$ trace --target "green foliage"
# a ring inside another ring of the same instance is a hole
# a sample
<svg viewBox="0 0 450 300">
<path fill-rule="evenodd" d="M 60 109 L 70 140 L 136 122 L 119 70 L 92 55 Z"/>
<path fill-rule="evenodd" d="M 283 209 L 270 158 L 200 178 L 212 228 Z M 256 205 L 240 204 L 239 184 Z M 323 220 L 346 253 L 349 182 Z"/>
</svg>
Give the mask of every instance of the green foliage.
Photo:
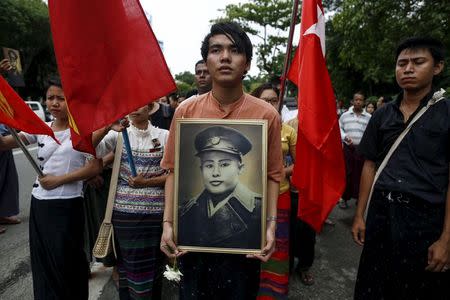
<svg viewBox="0 0 450 300">
<path fill-rule="evenodd" d="M 281 74 L 282 72 L 287 41 L 287 36 L 290 23 L 292 5 L 292 1 L 288 0 L 254 0 L 250 2 L 242 4 L 231 4 L 226 6 L 222 11 L 224 16 L 210 22 L 225 21 L 233 21 L 239 23 L 244 30 L 251 35 L 258 41 L 255 47 L 257 58 L 257 65 L 264 75 Z"/>
<path fill-rule="evenodd" d="M 403 0 L 394 1 L 388 0 L 367 1 L 363 0 L 347 0 L 342 2 L 327 25 L 327 61 L 334 87 L 338 97 L 350 97 L 354 91 L 362 89 L 368 95 L 394 94 L 398 91 L 394 76 L 395 60 L 394 54 L 397 44 L 406 37 L 426 35 L 434 37 L 443 41 L 448 49 L 450 49 L 450 7 L 446 0 L 427 0 L 423 1 Z M 447 67 L 445 72 L 437 82 L 437 85 L 450 86 L 450 71 Z"/>
<path fill-rule="evenodd" d="M 195 75 L 188 71 L 183 72 L 175 75 L 175 77 L 178 93 L 180 95 L 186 95 L 187 92 L 191 90 L 196 88 L 195 85 Z"/>
<path fill-rule="evenodd" d="M 2 0 L 0 7 L 0 47 L 5 47 L 17 49 L 20 51 L 23 70 L 26 84 L 26 89 L 19 91 L 22 93 L 37 95 L 42 95 L 42 90 L 49 75 L 57 72 L 56 63 L 51 38 L 49 18 L 47 5 L 41 0 Z"/>
<path fill-rule="evenodd" d="M 245 92 L 250 93 L 257 87 L 261 84 L 266 82 L 267 80 L 267 78 L 260 76 L 248 76 L 243 82 L 244 90 Z"/>
<path fill-rule="evenodd" d="M 177 81 L 176 83 L 177 89 L 177 94 L 181 96 L 185 96 L 189 91 L 196 88 L 191 85 L 187 84 L 189 83 Z"/>
<path fill-rule="evenodd" d="M 183 82 L 191 86 L 194 86 L 195 82 L 195 75 L 188 71 L 185 71 L 181 73 L 175 75 L 175 79 L 178 81 Z"/>
</svg>

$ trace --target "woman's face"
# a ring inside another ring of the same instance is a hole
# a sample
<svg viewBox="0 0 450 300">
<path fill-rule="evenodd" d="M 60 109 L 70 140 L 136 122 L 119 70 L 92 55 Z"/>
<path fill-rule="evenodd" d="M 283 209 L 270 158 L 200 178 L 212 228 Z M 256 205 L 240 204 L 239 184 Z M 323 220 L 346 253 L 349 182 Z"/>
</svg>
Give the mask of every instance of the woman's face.
<svg viewBox="0 0 450 300">
<path fill-rule="evenodd" d="M 148 122 L 149 114 L 149 106 L 147 105 L 144 106 L 136 110 L 129 114 L 129 117 L 131 121 L 133 124 L 144 123 Z"/>
<path fill-rule="evenodd" d="M 366 112 L 370 113 L 368 114 L 373 114 L 374 110 L 375 112 L 375 108 L 374 104 L 370 103 L 368 104 L 367 104 L 366 108 Z"/>
<path fill-rule="evenodd" d="M 265 89 L 261 94 L 259 98 L 265 101 L 270 104 L 278 111 L 279 109 L 279 100 L 277 95 L 275 91 L 271 89 Z"/>
<path fill-rule="evenodd" d="M 67 119 L 68 116 L 65 96 L 63 91 L 62 88 L 55 86 L 50 86 L 47 91 L 46 94 L 46 105 L 48 110 L 55 119 Z"/>
</svg>

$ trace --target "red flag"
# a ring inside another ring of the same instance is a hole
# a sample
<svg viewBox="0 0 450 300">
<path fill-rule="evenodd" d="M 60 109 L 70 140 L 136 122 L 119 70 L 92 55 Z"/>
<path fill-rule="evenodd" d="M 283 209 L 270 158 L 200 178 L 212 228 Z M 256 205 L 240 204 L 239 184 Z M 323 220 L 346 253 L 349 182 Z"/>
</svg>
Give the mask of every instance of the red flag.
<svg viewBox="0 0 450 300">
<path fill-rule="evenodd" d="M 37 116 L 20 97 L 1 75 L 0 78 L 0 123 L 2 123 L 13 128 L 33 134 L 40 134 L 52 136 L 56 140 L 52 129 Z"/>
<path fill-rule="evenodd" d="M 287 77 L 299 87 L 299 122 L 297 148 L 297 157 L 294 168 L 293 183 L 299 190 L 299 209 L 298 214 L 300 218 L 312 226 L 316 231 L 320 231 L 325 220 L 339 199 L 345 187 L 345 169 L 339 127 L 336 110 L 335 98 L 331 82 L 325 62 L 325 26 L 323 8 L 321 0 L 304 0 L 302 7 L 301 34 L 299 45 Z"/>
<path fill-rule="evenodd" d="M 175 83 L 168 69 L 158 43 L 152 31 L 138 0 L 85 0 L 69 1 L 49 0 L 50 19 L 55 51 L 64 90 L 71 116 L 71 128 L 76 134 L 72 141 L 76 149 L 85 151 L 79 141 L 89 144 L 89 135 L 94 131 L 108 124 L 176 89 Z"/>
</svg>

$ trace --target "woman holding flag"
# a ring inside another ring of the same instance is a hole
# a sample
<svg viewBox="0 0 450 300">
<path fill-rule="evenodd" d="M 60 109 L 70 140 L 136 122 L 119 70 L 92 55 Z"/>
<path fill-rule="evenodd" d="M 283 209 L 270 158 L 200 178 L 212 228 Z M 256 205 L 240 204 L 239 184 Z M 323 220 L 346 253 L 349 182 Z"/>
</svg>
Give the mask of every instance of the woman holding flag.
<svg viewBox="0 0 450 300">
<path fill-rule="evenodd" d="M 160 167 L 168 134 L 167 130 L 154 127 L 148 118 L 159 109 L 159 104 L 154 102 L 128 114 L 132 124 L 126 129 L 120 126 L 114 126 L 114 129 L 127 130 L 137 175 L 133 177 L 128 160 L 128 154 L 124 144 L 121 157 L 115 157 L 121 161 L 112 217 L 112 223 L 114 227 L 115 246 L 119 276 L 119 295 L 121 300 L 160 298 L 160 286 L 154 285 L 155 275 L 163 273 L 160 269 L 163 256 L 159 248 L 162 228 L 164 205 L 164 185 L 168 173 Z M 111 131 L 105 136 L 109 128 L 106 128 L 95 133 L 94 145 L 104 136 L 103 140 L 97 145 L 97 155 L 107 154 L 115 149 L 119 136 L 119 132 Z"/>
<path fill-rule="evenodd" d="M 96 160 L 86 163 L 85 155 L 73 149 L 71 140 L 66 102 L 63 89 L 59 79 L 50 81 L 46 93 L 46 104 L 54 120 L 48 123 L 57 139 L 59 144 L 51 136 L 29 134 L 22 132 L 18 135 L 25 144 L 32 144 L 37 143 L 38 147 L 37 159 L 44 176 L 38 177 L 33 185 L 30 214 L 30 251 L 33 280 L 34 298 L 38 300 L 67 299 L 79 300 L 88 299 L 88 265 L 83 248 L 84 238 L 84 226 L 83 195 L 82 191 L 83 181 L 96 175 L 101 171 L 101 163 Z M 11 136 L 0 137 L 0 150 L 6 150 L 19 147 L 17 141 Z"/>
</svg>

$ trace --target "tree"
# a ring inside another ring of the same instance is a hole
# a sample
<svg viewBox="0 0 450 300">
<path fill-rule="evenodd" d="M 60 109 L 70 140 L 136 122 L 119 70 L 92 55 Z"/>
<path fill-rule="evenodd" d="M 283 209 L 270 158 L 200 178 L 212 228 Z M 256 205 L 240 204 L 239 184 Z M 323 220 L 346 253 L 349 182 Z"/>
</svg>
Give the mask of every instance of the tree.
<svg viewBox="0 0 450 300">
<path fill-rule="evenodd" d="M 195 85 L 195 75 L 188 71 L 185 71 L 175 75 L 175 77 L 178 93 L 180 95 L 186 95 L 187 92 L 196 88 Z"/>
<path fill-rule="evenodd" d="M 288 0 L 254 0 L 250 2 L 242 4 L 231 4 L 220 10 L 224 13 L 224 16 L 210 22 L 227 21 L 233 21 L 239 23 L 244 30 L 260 42 L 256 44 L 257 65 L 264 75 L 282 74 L 288 31 L 291 18 L 292 1 Z"/>
<path fill-rule="evenodd" d="M 441 0 L 427 0 L 423 1 L 403 0 L 394 1 L 386 0 L 369 1 L 359 0 L 348 0 L 341 3 L 338 10 L 327 24 L 327 60 L 331 73 L 332 80 L 337 93 L 341 97 L 350 97 L 354 91 L 361 89 L 370 95 L 376 94 L 380 95 L 388 93 L 392 94 L 397 92 L 394 73 L 395 59 L 394 54 L 397 44 L 406 37 L 425 35 L 435 37 L 443 41 L 450 50 L 450 7 L 447 1 Z M 450 86 L 450 73 L 448 67 L 438 83 L 444 86 Z"/>
<path fill-rule="evenodd" d="M 178 81 L 183 82 L 191 86 L 194 86 L 195 82 L 195 75 L 188 71 L 185 71 L 181 73 L 175 75 L 175 79 Z"/>
<path fill-rule="evenodd" d="M 20 90 L 21 94 L 27 94 L 42 95 L 42 90 L 49 75 L 57 72 L 56 64 L 51 37 L 48 9 L 47 5 L 41 0 L 2 0 L 2 5 L 0 5 L 0 47 L 14 48 L 20 51 L 22 64 L 26 86 L 26 88 Z"/>
</svg>

